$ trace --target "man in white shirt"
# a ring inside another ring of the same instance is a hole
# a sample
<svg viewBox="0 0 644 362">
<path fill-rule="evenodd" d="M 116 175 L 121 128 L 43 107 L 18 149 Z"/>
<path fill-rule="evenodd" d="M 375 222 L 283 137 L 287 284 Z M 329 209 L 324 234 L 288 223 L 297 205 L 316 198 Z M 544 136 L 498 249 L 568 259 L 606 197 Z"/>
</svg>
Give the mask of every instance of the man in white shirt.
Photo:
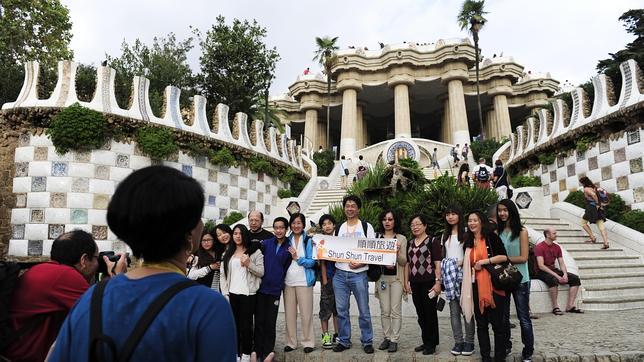
<svg viewBox="0 0 644 362">
<path fill-rule="evenodd" d="M 480 157 L 479 164 L 474 168 L 473 173 L 474 178 L 478 187 L 484 189 L 490 189 L 490 183 L 492 179 L 494 170 L 489 166 L 485 164 L 485 159 Z"/>
<path fill-rule="evenodd" d="M 346 263 L 335 262 L 336 270 L 333 280 L 333 285 L 338 315 L 339 333 L 338 332 L 339 343 L 334 347 L 333 352 L 341 352 L 351 347 L 350 335 L 351 329 L 349 309 L 350 305 L 350 295 L 353 294 L 358 305 L 359 313 L 359 325 L 361 333 L 361 342 L 365 353 L 370 354 L 374 353 L 373 342 L 373 331 L 369 307 L 369 300 L 368 279 L 367 275 L 368 265 L 354 262 Z M 361 206 L 361 199 L 354 195 L 348 195 L 343 200 L 343 207 L 347 221 L 341 225 L 337 231 L 337 236 L 351 238 L 365 237 L 374 238 L 375 234 L 373 226 L 359 219 L 359 214 Z"/>
</svg>

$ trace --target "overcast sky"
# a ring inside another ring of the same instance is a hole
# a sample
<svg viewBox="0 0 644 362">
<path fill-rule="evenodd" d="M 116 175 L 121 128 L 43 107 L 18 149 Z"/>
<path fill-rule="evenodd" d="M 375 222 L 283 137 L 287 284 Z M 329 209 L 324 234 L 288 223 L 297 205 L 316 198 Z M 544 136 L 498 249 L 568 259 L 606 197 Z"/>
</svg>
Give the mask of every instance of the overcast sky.
<svg viewBox="0 0 644 362">
<path fill-rule="evenodd" d="M 123 39 L 131 43 L 137 38 L 150 45 L 153 37 L 173 32 L 181 39 L 191 36 L 189 25 L 206 31 L 220 13 L 227 18 L 255 19 L 268 30 L 267 45 L 276 47 L 281 56 L 271 91 L 273 95 L 287 91 L 288 87 L 307 66 L 317 70 L 318 66 L 312 60 L 316 36 L 339 36 L 339 47 L 362 46 L 377 50 L 379 41 L 386 43 L 400 43 L 404 41 L 433 42 L 442 38 L 465 37 L 469 35 L 455 24 L 455 19 L 462 2 L 458 0 L 413 1 L 409 0 L 366 0 L 286 1 L 246 0 L 223 1 L 115 0 L 108 1 L 78 0 L 61 0 L 69 8 L 73 27 L 73 38 L 71 44 L 78 62 L 100 64 L 106 53 L 118 56 Z M 491 57 L 493 53 L 514 56 L 515 60 L 533 72 L 550 72 L 555 79 L 579 84 L 594 75 L 597 61 L 608 57 L 608 53 L 621 49 L 634 38 L 626 33 L 618 17 L 628 9 L 641 8 L 644 2 L 632 0 L 489 0 L 485 3 L 488 22 L 479 37 L 484 56 Z M 193 70 L 198 70 L 198 45 L 189 57 Z"/>
</svg>

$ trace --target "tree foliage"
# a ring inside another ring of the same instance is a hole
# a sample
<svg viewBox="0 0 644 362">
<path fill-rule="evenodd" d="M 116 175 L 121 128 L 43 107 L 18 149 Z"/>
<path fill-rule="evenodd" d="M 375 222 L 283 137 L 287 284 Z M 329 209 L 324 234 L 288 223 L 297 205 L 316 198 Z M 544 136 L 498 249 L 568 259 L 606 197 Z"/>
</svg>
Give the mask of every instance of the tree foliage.
<svg viewBox="0 0 644 362">
<path fill-rule="evenodd" d="M 483 140 L 475 141 L 471 143 L 471 149 L 474 158 L 477 163 L 480 158 L 485 158 L 487 165 L 493 165 L 496 160 L 492 160 L 494 153 L 507 141 L 505 140 L 498 141 L 495 139 L 487 139 Z"/>
<path fill-rule="evenodd" d="M 254 20 L 250 22 L 246 20 L 233 19 L 232 25 L 226 25 L 224 16 L 218 16 L 214 25 L 204 34 L 197 30 L 194 31 L 198 38 L 202 53 L 200 58 L 201 70 L 198 83 L 202 92 L 208 101 L 208 113 L 212 115 L 217 103 L 226 103 L 230 108 L 231 115 L 237 112 L 252 114 L 253 108 L 261 98 L 273 79 L 275 66 L 280 57 L 275 47 L 269 48 L 264 42 L 267 31 Z"/>
<path fill-rule="evenodd" d="M 0 105 L 15 100 L 20 92 L 24 77 L 23 63 L 32 60 L 37 60 L 46 71 L 41 73 L 41 89 L 52 90 L 56 80 L 55 68 L 58 60 L 70 59 L 74 56 L 69 46 L 72 35 L 71 30 L 72 26 L 69 15 L 69 10 L 57 0 L 40 1 L 36 0 L 3 0 L 0 4 L 0 80 Z"/>
<path fill-rule="evenodd" d="M 143 75 L 150 80 L 149 97 L 152 110 L 156 115 L 161 115 L 164 102 L 164 90 L 169 84 L 181 88 L 180 103 L 181 107 L 190 107 L 190 98 L 195 92 L 195 78 L 188 64 L 187 56 L 189 51 L 193 48 L 193 37 L 181 41 L 177 39 L 174 33 L 169 33 L 166 37 L 154 38 L 150 47 L 137 39 L 131 45 L 124 41 L 121 46 L 121 54 L 116 57 L 106 54 L 108 65 L 116 70 L 115 90 L 117 101 L 120 107 L 127 108 L 130 100 L 133 77 L 139 75 Z"/>
<path fill-rule="evenodd" d="M 475 0 L 465 0 L 462 5 L 461 10 L 457 16 L 457 22 L 461 29 L 461 30 L 465 30 L 466 28 L 471 32 L 480 30 L 480 28 L 468 28 L 471 24 L 473 19 L 482 26 L 487 20 L 482 16 L 489 12 L 484 11 L 484 0 L 477 1 Z"/>
</svg>

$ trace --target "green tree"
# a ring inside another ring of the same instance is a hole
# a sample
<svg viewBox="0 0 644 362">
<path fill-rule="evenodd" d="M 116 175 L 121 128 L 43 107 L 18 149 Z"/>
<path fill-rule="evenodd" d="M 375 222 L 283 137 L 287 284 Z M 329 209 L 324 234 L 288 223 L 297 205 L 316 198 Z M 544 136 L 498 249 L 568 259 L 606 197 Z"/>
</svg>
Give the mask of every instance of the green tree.
<svg viewBox="0 0 644 362">
<path fill-rule="evenodd" d="M 281 117 L 286 117 L 286 112 L 273 106 L 272 104 L 266 104 L 266 97 L 260 96 L 254 100 L 254 104 L 251 106 L 250 113 L 251 118 L 256 119 L 260 119 L 264 121 L 265 126 L 271 125 L 275 127 L 281 131 L 279 132 L 284 132 L 284 126 L 281 121 Z M 266 117 L 268 120 L 267 122 Z"/>
<path fill-rule="evenodd" d="M 331 144 L 329 139 L 330 117 L 330 107 L 331 99 L 330 101 L 332 75 L 331 71 L 337 60 L 336 52 L 339 48 L 336 44 L 338 37 L 330 37 L 327 36 L 323 37 L 316 37 L 315 39 L 317 47 L 313 60 L 317 60 L 322 67 L 327 78 L 327 96 L 326 119 L 326 133 L 327 147 Z"/>
<path fill-rule="evenodd" d="M 224 16 L 218 16 L 214 25 L 203 35 L 198 29 L 194 32 L 198 36 L 202 54 L 200 58 L 201 72 L 198 81 L 199 87 L 208 101 L 208 113 L 212 114 L 217 104 L 222 102 L 230 107 L 230 113 L 243 112 L 253 115 L 253 108 L 257 108 L 258 101 L 264 94 L 274 76 L 274 71 L 276 64 L 280 57 L 275 47 L 269 49 L 264 42 L 267 33 L 266 29 L 258 24 L 256 20 L 251 21 L 234 19 L 231 25 L 226 25 Z"/>
<path fill-rule="evenodd" d="M 613 82 L 615 93 L 618 98 L 621 88 L 621 73 L 619 67 L 621 63 L 630 59 L 634 59 L 640 67 L 641 70 L 644 65 L 644 9 L 628 10 L 620 16 L 619 20 L 623 22 L 627 32 L 636 36 L 635 40 L 625 46 L 625 48 L 614 53 L 609 53 L 610 58 L 604 59 L 599 61 L 596 67 L 599 73 L 605 73 Z"/>
<path fill-rule="evenodd" d="M 465 0 L 457 17 L 457 21 L 462 30 L 463 30 L 469 27 L 468 31 L 471 33 L 474 41 L 476 58 L 475 63 L 476 82 L 477 102 L 481 139 L 485 139 L 485 132 L 484 130 L 480 98 L 479 81 L 479 61 L 480 57 L 479 40 L 479 33 L 487 21 L 483 16 L 489 12 L 484 12 L 484 0 L 477 1 L 475 0 Z"/>
<path fill-rule="evenodd" d="M 72 36 L 71 30 L 72 26 L 69 15 L 69 10 L 57 0 L 40 1 L 36 0 L 1 0 L 0 5 L 0 80 L 0 105 L 15 100 L 19 94 L 24 78 L 23 62 L 37 60 L 46 71 L 41 71 L 40 82 L 42 90 L 52 90 L 56 81 L 56 75 L 54 71 L 58 60 L 73 59 L 73 53 L 69 47 Z"/>
<path fill-rule="evenodd" d="M 154 38 L 151 46 L 146 45 L 138 39 L 131 45 L 123 41 L 121 48 L 121 54 L 117 57 L 106 55 L 109 66 L 116 70 L 115 90 L 117 101 L 122 108 L 128 107 L 131 91 L 133 77 L 139 75 L 146 76 L 150 82 L 149 95 L 151 108 L 156 115 L 161 115 L 164 102 L 164 91 L 167 85 L 172 85 L 181 89 L 180 102 L 181 107 L 190 107 L 190 97 L 195 94 L 195 78 L 188 64 L 187 57 L 188 52 L 193 48 L 193 37 L 181 41 L 177 40 L 174 33 L 169 33 L 166 37 Z"/>
<path fill-rule="evenodd" d="M 92 100 L 96 89 L 96 74 L 97 68 L 93 65 L 79 64 L 77 68 L 76 74 L 75 85 L 77 96 L 80 101 L 89 102 Z"/>
</svg>

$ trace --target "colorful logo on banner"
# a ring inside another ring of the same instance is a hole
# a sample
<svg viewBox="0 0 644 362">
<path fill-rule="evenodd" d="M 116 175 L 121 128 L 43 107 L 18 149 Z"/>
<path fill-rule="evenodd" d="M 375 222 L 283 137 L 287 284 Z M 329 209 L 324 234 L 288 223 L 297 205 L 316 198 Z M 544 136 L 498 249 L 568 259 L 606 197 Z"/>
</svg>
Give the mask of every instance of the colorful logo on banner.
<svg viewBox="0 0 644 362">
<path fill-rule="evenodd" d="M 321 260 L 328 260 L 338 262 L 355 262 L 365 264 L 373 264 L 389 266 L 395 265 L 399 245 L 396 239 L 366 238 L 348 238 L 317 234 L 313 236 L 314 259 Z"/>
</svg>

